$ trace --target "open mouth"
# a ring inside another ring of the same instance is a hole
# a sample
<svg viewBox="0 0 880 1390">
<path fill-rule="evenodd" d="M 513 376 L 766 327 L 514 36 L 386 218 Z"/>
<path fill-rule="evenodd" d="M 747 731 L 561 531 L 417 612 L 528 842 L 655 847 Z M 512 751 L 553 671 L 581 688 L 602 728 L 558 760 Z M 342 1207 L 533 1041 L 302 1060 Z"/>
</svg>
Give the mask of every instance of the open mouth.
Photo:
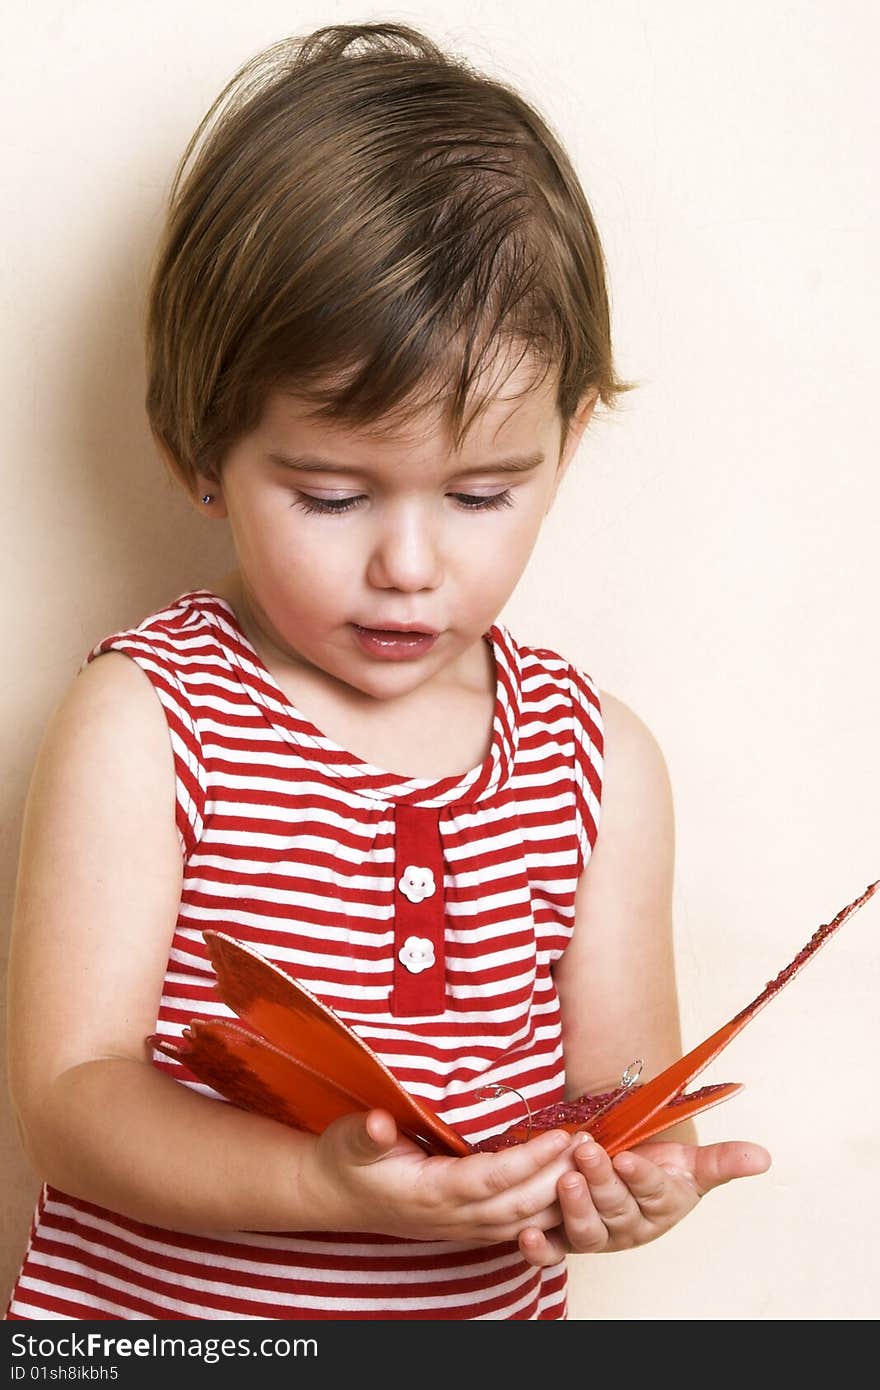
<svg viewBox="0 0 880 1390">
<path fill-rule="evenodd" d="M 372 655 L 396 657 L 420 655 L 427 651 L 436 642 L 438 633 L 416 630 L 395 630 L 367 628 L 358 624 L 352 624 L 356 636 L 362 648 Z"/>
</svg>

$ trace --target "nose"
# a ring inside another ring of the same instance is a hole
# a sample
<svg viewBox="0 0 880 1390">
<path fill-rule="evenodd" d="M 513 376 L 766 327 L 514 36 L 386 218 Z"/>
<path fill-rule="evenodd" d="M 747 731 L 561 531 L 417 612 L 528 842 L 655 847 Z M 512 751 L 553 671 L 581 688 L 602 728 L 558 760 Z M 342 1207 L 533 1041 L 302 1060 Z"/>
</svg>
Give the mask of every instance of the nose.
<svg viewBox="0 0 880 1390">
<path fill-rule="evenodd" d="M 406 592 L 437 588 L 441 582 L 443 570 L 440 549 L 437 520 L 429 517 L 428 508 L 411 500 L 387 508 L 373 543 L 368 566 L 367 579 L 372 586 L 381 589 L 396 589 Z"/>
</svg>

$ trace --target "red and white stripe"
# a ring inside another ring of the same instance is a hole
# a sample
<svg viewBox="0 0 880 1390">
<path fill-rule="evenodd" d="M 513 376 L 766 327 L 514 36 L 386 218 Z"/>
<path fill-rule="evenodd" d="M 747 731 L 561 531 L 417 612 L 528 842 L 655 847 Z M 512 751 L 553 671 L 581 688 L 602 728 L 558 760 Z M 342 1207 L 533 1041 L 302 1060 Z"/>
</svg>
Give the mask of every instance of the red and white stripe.
<svg viewBox="0 0 880 1390">
<path fill-rule="evenodd" d="M 517 1088 L 535 1109 L 564 1098 L 564 1075 L 559 1008 L 551 971 L 572 934 L 576 885 L 595 843 L 601 794 L 603 740 L 598 693 L 591 679 L 552 650 L 518 645 L 500 623 L 484 634 L 495 654 L 497 687 L 491 751 L 482 765 L 459 777 L 404 779 L 362 761 L 329 739 L 289 702 L 242 631 L 230 605 L 211 591 L 196 589 L 131 629 L 107 637 L 90 650 L 83 665 L 110 649 L 126 652 L 149 677 L 166 715 L 175 768 L 177 828 L 185 867 L 180 905 L 155 1032 L 176 1039 L 190 1019 L 233 1016 L 211 993 L 214 977 L 201 934 L 212 927 L 251 945 L 322 998 L 364 1038 L 408 1089 L 474 1142 L 521 1118 L 521 1102 L 509 1093 L 489 1101 L 476 1094 L 495 1083 Z M 147 1226 L 44 1185 L 6 1317 L 31 1319 L 418 1318 L 534 1319 L 566 1316 L 565 1264 L 541 1271 L 526 1265 L 513 1242 L 491 1247 L 311 1232 L 188 1234 Z M 431 809 L 418 823 L 439 836 L 445 921 L 445 1008 L 424 1015 L 394 1011 L 395 911 L 395 823 L 400 805 Z M 201 1093 L 220 1098 L 179 1063 L 155 1052 L 154 1064 Z"/>
</svg>

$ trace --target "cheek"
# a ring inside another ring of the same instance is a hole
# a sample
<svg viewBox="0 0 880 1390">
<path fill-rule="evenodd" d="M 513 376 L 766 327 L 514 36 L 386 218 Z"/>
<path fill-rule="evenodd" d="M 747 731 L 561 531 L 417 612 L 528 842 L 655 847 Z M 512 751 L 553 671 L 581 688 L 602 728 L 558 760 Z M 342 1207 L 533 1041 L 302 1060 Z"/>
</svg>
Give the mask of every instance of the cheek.
<svg viewBox="0 0 880 1390">
<path fill-rule="evenodd" d="M 348 592 L 358 571 L 356 547 L 342 535 L 328 534 L 330 526 L 309 523 L 312 519 L 304 516 L 302 524 L 297 524 L 286 518 L 283 525 L 275 525 L 273 535 L 263 547 L 264 566 L 274 582 L 307 614 L 309 606 L 325 606 L 332 593 Z"/>
<path fill-rule="evenodd" d="M 490 537 L 485 533 L 471 537 L 459 550 L 452 564 L 462 577 L 467 576 L 470 587 L 478 589 L 494 603 L 500 593 L 506 598 L 511 588 L 522 572 L 533 548 L 536 530 L 529 520 L 520 519 L 514 524 L 497 528 Z"/>
<path fill-rule="evenodd" d="M 540 529 L 541 516 L 533 506 L 519 508 L 515 513 L 506 514 L 500 523 L 496 520 L 494 525 L 487 526 L 484 533 L 473 541 L 470 548 L 478 553 L 485 553 L 487 561 L 491 557 L 494 564 L 504 569 L 516 568 L 530 552 Z"/>
</svg>

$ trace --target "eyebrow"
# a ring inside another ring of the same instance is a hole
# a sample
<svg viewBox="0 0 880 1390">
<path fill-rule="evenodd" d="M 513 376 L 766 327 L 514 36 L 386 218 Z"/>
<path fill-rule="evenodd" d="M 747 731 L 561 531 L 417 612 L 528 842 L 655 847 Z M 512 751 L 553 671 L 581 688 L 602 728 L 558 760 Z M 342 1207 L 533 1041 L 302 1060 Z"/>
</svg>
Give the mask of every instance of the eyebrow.
<svg viewBox="0 0 880 1390">
<path fill-rule="evenodd" d="M 268 453 L 269 460 L 283 467 L 302 472 L 349 474 L 364 474 L 367 470 L 353 465 L 340 463 L 309 454 L 293 455 L 273 450 Z M 451 476 L 457 477 L 479 473 L 497 473 L 518 474 L 532 471 L 545 461 L 544 452 L 537 451 L 530 454 L 513 456 L 495 461 L 476 464 L 459 469 Z"/>
</svg>

